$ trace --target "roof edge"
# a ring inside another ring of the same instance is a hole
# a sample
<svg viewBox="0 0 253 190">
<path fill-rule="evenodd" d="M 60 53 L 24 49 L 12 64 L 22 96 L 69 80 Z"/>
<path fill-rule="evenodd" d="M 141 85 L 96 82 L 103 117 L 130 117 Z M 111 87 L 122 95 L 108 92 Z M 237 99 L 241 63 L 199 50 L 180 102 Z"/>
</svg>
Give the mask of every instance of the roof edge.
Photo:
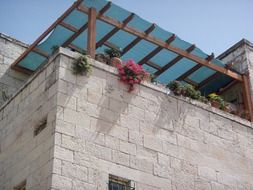
<svg viewBox="0 0 253 190">
<path fill-rule="evenodd" d="M 218 59 L 222 59 L 234 51 L 240 47 L 244 45 L 246 45 L 253 48 L 253 43 L 248 40 L 243 38 L 243 39 L 238 42 L 229 48 L 224 52 L 222 53 L 218 56 L 217 57 Z"/>
<path fill-rule="evenodd" d="M 15 38 L 8 35 L 0 32 L 0 38 L 4 39 L 8 41 L 16 44 L 21 46 L 25 48 L 28 48 L 29 46 L 29 45 L 19 40 L 15 39 Z"/>
</svg>

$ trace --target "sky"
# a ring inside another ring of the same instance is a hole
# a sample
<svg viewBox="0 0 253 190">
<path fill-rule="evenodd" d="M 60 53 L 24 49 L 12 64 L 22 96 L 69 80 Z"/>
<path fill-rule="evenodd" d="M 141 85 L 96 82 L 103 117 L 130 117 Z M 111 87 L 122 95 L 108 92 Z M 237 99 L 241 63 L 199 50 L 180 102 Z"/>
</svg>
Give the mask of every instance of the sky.
<svg viewBox="0 0 253 190">
<path fill-rule="evenodd" d="M 112 2 L 130 11 L 135 13 L 150 22 L 155 23 L 166 30 L 174 33 L 182 39 L 196 45 L 208 54 L 213 53 L 217 56 L 243 38 L 253 42 L 253 0 L 112 0 Z M 11 36 L 26 43 L 30 44 L 34 41 L 75 1 L 73 0 L 0 0 L 0 32 Z"/>
</svg>

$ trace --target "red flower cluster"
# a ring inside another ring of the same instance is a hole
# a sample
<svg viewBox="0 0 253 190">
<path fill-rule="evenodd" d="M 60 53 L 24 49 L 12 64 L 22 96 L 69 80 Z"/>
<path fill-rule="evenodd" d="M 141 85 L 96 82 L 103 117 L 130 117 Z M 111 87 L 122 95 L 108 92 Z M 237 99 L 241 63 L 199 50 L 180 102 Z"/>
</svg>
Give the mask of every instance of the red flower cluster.
<svg viewBox="0 0 253 190">
<path fill-rule="evenodd" d="M 117 67 L 119 72 L 120 78 L 121 81 L 129 85 L 129 89 L 128 91 L 130 92 L 134 90 L 134 84 L 140 84 L 141 82 L 142 81 L 149 77 L 149 73 L 144 70 L 141 65 L 136 64 L 133 60 L 128 60 L 122 64 L 118 64 Z"/>
</svg>

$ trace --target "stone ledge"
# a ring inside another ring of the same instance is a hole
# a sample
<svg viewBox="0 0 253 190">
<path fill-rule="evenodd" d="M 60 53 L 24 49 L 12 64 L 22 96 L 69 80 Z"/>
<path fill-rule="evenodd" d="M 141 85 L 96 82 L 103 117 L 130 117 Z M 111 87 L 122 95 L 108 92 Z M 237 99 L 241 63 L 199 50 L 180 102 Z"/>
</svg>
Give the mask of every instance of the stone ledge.
<svg viewBox="0 0 253 190">
<path fill-rule="evenodd" d="M 249 121 L 240 117 L 223 111 L 206 104 L 202 103 L 198 101 L 192 100 L 188 98 L 181 97 L 172 95 L 168 89 L 161 85 L 156 85 L 145 81 L 140 85 L 146 87 L 159 92 L 166 94 L 171 97 L 176 99 L 190 104 L 207 111 L 225 118 L 243 125 L 247 127 L 253 128 L 253 124 Z M 30 79 L 15 93 L 8 101 L 4 103 L 0 109 L 0 111 L 4 109 L 19 93 L 37 77 L 42 71 L 46 69 L 49 64 L 57 57 L 61 55 L 63 55 L 73 59 L 78 57 L 80 54 L 76 52 L 74 52 L 65 48 L 59 48 L 59 49 L 55 54 L 51 56 L 47 64 L 46 64 L 40 69 L 32 75 Z M 91 60 L 91 64 L 92 66 L 104 71 L 108 72 L 116 76 L 118 75 L 117 69 L 113 67 L 97 61 L 92 59 Z"/>
<path fill-rule="evenodd" d="M 0 38 L 4 39 L 11 42 L 21 46 L 25 48 L 28 48 L 29 46 L 29 45 L 14 38 L 10 36 L 3 33 L 0 33 Z"/>
</svg>

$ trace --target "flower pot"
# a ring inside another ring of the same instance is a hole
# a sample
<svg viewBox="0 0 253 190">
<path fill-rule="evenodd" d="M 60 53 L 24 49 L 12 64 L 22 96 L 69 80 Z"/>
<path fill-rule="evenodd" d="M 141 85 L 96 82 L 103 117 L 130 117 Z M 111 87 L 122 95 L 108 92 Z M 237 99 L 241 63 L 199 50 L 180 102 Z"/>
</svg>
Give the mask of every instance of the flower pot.
<svg viewBox="0 0 253 190">
<path fill-rule="evenodd" d="M 120 58 L 116 57 L 112 57 L 110 60 L 110 65 L 115 66 L 113 67 L 117 67 L 117 65 L 122 64 L 122 62 Z"/>
<path fill-rule="evenodd" d="M 215 101 L 212 101 L 211 103 L 212 107 L 218 108 L 219 110 L 220 106 L 220 103 Z"/>
</svg>

